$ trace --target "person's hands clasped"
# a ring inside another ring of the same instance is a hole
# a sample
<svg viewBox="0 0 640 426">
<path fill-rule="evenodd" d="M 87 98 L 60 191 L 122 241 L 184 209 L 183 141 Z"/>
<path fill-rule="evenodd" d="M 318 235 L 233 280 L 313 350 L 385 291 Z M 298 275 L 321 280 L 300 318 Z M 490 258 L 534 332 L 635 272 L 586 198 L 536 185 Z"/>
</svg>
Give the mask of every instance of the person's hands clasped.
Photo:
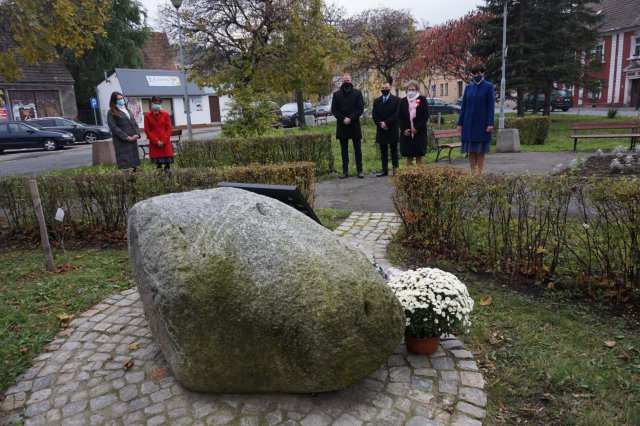
<svg viewBox="0 0 640 426">
<path fill-rule="evenodd" d="M 343 121 L 344 126 L 345 125 L 347 125 L 351 124 L 351 119 L 349 117 L 345 117 Z"/>
<path fill-rule="evenodd" d="M 486 132 L 489 133 L 493 132 L 494 128 L 494 126 L 490 125 L 488 127 L 487 125 Z"/>
<path fill-rule="evenodd" d="M 164 143 L 162 141 L 158 141 L 157 145 L 159 146 L 157 147 L 164 147 Z"/>
<path fill-rule="evenodd" d="M 127 140 L 131 142 L 137 141 L 140 137 L 139 135 L 131 135 L 133 136 L 128 136 Z"/>
<path fill-rule="evenodd" d="M 380 127 L 384 130 L 388 130 L 389 128 L 385 122 L 383 121 L 381 122 L 380 123 Z"/>
<path fill-rule="evenodd" d="M 403 133 L 405 137 L 406 136 L 410 136 L 411 134 L 411 129 L 405 129 Z"/>
</svg>

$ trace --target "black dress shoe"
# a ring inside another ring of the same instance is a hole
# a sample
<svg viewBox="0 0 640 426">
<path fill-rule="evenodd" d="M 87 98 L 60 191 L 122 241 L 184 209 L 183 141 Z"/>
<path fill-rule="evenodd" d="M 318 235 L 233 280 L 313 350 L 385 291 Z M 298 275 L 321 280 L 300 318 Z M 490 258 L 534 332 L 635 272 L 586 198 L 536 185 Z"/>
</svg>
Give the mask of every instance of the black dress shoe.
<svg viewBox="0 0 640 426">
<path fill-rule="evenodd" d="M 359 178 L 364 178 L 364 174 L 361 172 L 359 172 L 357 176 Z"/>
<path fill-rule="evenodd" d="M 345 173 L 345 174 L 340 175 L 339 178 L 340 179 L 346 179 L 348 176 L 349 175 Z"/>
<path fill-rule="evenodd" d="M 376 174 L 376 177 L 381 177 L 388 176 L 388 171 L 386 170 L 384 170 Z"/>
</svg>

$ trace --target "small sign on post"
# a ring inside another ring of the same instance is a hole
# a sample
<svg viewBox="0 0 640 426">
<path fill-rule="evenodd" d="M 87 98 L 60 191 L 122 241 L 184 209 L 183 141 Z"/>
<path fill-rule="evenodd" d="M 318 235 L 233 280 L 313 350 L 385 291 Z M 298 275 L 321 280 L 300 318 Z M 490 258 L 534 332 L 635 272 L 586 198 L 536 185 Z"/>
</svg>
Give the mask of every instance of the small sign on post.
<svg viewBox="0 0 640 426">
<path fill-rule="evenodd" d="M 95 125 L 99 124 L 97 122 L 96 110 L 98 107 L 98 105 L 97 98 L 90 98 L 90 105 L 93 111 L 94 119 L 94 123 Z"/>
<path fill-rule="evenodd" d="M 36 215 L 38 221 L 42 247 L 44 252 L 47 267 L 47 271 L 55 271 L 55 268 L 51 248 L 49 241 L 46 224 L 44 217 L 42 206 L 36 179 L 29 179 L 29 186 Z"/>
</svg>

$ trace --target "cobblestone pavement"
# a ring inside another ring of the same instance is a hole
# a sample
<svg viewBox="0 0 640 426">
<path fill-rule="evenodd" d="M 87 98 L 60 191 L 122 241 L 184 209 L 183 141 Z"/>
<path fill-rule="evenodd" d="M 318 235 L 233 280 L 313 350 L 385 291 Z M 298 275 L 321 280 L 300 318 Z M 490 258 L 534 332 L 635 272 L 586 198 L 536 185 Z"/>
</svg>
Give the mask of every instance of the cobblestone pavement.
<svg viewBox="0 0 640 426">
<path fill-rule="evenodd" d="M 469 425 L 481 425 L 485 415 L 486 397 L 483 378 L 470 352 L 464 349 L 462 342 L 452 337 L 442 340 L 438 352 L 428 357 L 408 354 L 404 345 L 400 345 L 386 363 L 364 380 L 340 391 L 305 395 L 281 394 L 206 394 L 188 391 L 175 380 L 149 330 L 137 289 L 130 289 L 109 297 L 72 321 L 69 328 L 60 333 L 34 361 L 33 365 L 8 392 L 0 410 L 0 424 L 23 422 L 27 425 L 217 425 L 297 425 L 308 426 L 331 425 Z M 386 268 L 385 248 L 400 222 L 393 213 L 354 213 L 334 232 L 345 237 L 362 249 L 369 258 Z"/>
</svg>

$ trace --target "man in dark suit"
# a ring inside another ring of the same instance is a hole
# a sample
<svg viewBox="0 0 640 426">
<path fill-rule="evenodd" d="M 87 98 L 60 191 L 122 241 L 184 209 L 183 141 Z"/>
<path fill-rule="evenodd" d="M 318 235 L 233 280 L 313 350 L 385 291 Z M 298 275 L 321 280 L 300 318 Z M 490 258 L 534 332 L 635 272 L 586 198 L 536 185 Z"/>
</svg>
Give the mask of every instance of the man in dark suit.
<svg viewBox="0 0 640 426">
<path fill-rule="evenodd" d="M 381 177 L 388 175 L 388 152 L 390 147 L 392 164 L 393 169 L 392 175 L 399 166 L 398 149 L 399 134 L 398 117 L 398 109 L 400 98 L 390 93 L 391 86 L 390 82 L 384 82 L 381 86 L 381 91 L 382 95 L 374 100 L 372 112 L 372 117 L 377 129 L 376 136 L 376 143 L 379 145 L 381 153 L 382 169 L 376 176 Z"/>
<path fill-rule="evenodd" d="M 342 79 L 343 82 L 340 89 L 333 94 L 331 109 L 333 115 L 336 119 L 336 138 L 340 140 L 342 163 L 342 172 L 341 179 L 348 178 L 348 172 L 349 156 L 348 149 L 348 140 L 352 138 L 358 178 L 364 178 L 363 173 L 361 143 L 362 133 L 359 119 L 364 110 L 364 100 L 361 92 L 353 87 L 350 74 L 345 74 Z"/>
</svg>

